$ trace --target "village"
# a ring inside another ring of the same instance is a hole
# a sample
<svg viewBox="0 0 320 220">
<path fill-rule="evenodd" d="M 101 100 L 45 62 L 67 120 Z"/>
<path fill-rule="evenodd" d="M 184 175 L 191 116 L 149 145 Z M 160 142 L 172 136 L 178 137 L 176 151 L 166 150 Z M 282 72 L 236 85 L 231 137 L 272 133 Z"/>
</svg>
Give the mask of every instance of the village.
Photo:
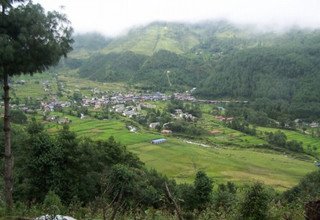
<svg viewBox="0 0 320 220">
<path fill-rule="evenodd" d="M 123 92 L 103 91 L 100 89 L 87 87 L 86 89 L 91 93 L 84 92 L 77 88 L 73 90 L 66 88 L 63 83 L 52 80 L 43 80 L 38 82 L 46 96 L 45 98 L 38 98 L 32 102 L 27 101 L 34 98 L 31 97 L 25 98 L 25 102 L 21 101 L 18 103 L 12 102 L 11 107 L 13 109 L 20 110 L 28 114 L 35 114 L 42 115 L 44 120 L 48 122 L 54 122 L 58 124 L 68 124 L 72 122 L 67 115 L 72 115 L 72 110 L 77 109 L 80 111 L 77 115 L 81 120 L 88 116 L 89 112 L 98 112 L 102 111 L 107 107 L 108 111 L 129 118 L 135 117 L 142 114 L 142 110 L 157 109 L 156 102 L 161 101 L 167 101 L 171 99 L 175 100 L 191 102 L 197 102 L 197 99 L 191 94 L 195 89 L 181 93 L 166 94 L 159 92 L 143 92 L 131 91 Z M 193 121 L 197 118 L 191 114 L 184 112 L 180 109 L 176 109 L 174 113 L 170 115 L 172 119 L 187 119 Z M 25 80 L 11 81 L 11 85 L 14 91 L 18 87 L 28 84 L 29 82 Z M 160 122 L 151 122 L 146 126 L 150 129 L 156 129 L 160 124 Z M 54 114 L 49 114 L 52 112 L 66 112 L 71 114 L 65 114 L 63 118 Z M 132 126 L 127 126 L 128 130 L 132 132 L 136 132 L 137 128 Z M 163 129 L 163 134 L 169 134 L 173 131 L 169 130 Z M 53 87 L 56 82 L 58 85 L 58 91 L 54 91 Z M 56 94 L 60 92 L 60 96 Z"/>
<path fill-rule="evenodd" d="M 78 112 L 77 116 L 81 119 L 85 118 L 88 111 L 82 111 L 86 109 L 98 112 L 107 106 L 109 111 L 126 117 L 131 118 L 141 115 L 143 109 L 157 109 L 156 102 L 161 101 L 176 100 L 193 103 L 204 103 L 216 105 L 220 112 L 225 112 L 224 106 L 230 103 L 243 103 L 247 105 L 248 101 L 230 100 L 214 100 L 196 99 L 193 95 L 197 88 L 193 88 L 188 91 L 177 93 L 165 94 L 160 92 L 140 91 L 104 91 L 95 87 L 82 87 L 81 91 L 78 86 L 74 89 L 66 88 L 65 83 L 60 81 L 56 77 L 52 80 L 42 80 L 38 82 L 46 96 L 45 98 L 37 98 L 33 103 L 28 101 L 16 103 L 12 102 L 11 109 L 18 109 L 28 114 L 33 114 L 37 113 L 44 116 L 44 120 L 51 122 L 55 122 L 59 124 L 67 124 L 72 121 L 66 116 L 62 118 L 54 115 L 50 115 L 50 112 L 61 111 L 65 111 L 76 108 Z M 197 119 L 194 115 L 184 112 L 180 109 L 176 109 L 170 115 L 172 119 L 184 119 L 190 121 L 194 121 Z M 293 123 L 315 128 L 319 128 L 319 122 L 314 122 L 306 123 L 297 118 Z M 30 82 L 23 80 L 18 80 L 10 82 L 13 90 Z M 224 122 L 229 122 L 233 120 L 233 117 L 226 117 L 222 115 L 213 116 L 219 121 Z M 160 125 L 160 122 L 152 122 L 147 125 L 150 129 L 154 129 Z M 164 135 L 173 132 L 167 129 L 163 129 Z M 135 127 L 127 128 L 134 133 L 137 129 Z M 57 84 L 58 88 L 57 91 L 53 91 L 54 84 Z M 82 94 L 82 89 L 86 89 L 89 93 Z"/>
</svg>

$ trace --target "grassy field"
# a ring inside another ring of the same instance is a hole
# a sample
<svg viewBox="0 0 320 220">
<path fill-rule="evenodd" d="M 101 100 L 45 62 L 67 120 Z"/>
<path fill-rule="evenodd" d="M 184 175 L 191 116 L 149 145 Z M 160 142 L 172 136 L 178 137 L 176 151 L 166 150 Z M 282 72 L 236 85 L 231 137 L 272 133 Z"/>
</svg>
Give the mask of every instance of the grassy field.
<svg viewBox="0 0 320 220">
<path fill-rule="evenodd" d="M 228 128 L 221 122 L 214 118 L 213 114 L 204 113 L 201 118 L 199 124 L 208 131 L 215 130 L 219 131 L 222 133 L 215 135 L 207 135 L 207 137 L 206 137 L 209 141 L 213 142 L 217 145 L 227 145 L 236 146 L 249 147 L 255 145 L 265 144 L 267 142 L 266 141 L 257 137 L 248 135 L 238 131 Z"/>
<path fill-rule="evenodd" d="M 37 73 L 39 74 L 34 74 L 33 76 L 27 75 L 23 75 L 15 77 L 13 77 L 13 80 L 17 82 L 17 81 L 24 80 L 25 84 L 24 85 L 14 84 L 12 88 L 13 95 L 14 95 L 20 98 L 20 99 L 32 97 L 33 98 L 42 98 L 45 96 L 49 96 L 51 92 L 51 94 L 55 94 L 57 91 L 57 87 L 56 82 L 54 79 L 54 75 L 51 73 L 41 73 L 43 74 Z M 46 92 L 43 87 L 42 82 L 46 81 L 50 79 L 50 92 Z"/>
<path fill-rule="evenodd" d="M 68 116 L 73 121 L 70 125 L 70 129 L 80 135 L 90 137 L 99 140 L 108 138 L 114 136 L 116 140 L 127 146 L 129 150 L 137 154 L 148 168 L 154 168 L 164 174 L 175 179 L 179 182 L 192 182 L 197 171 L 203 170 L 218 183 L 229 181 L 233 181 L 239 183 L 245 183 L 253 181 L 260 181 L 272 186 L 280 190 L 284 190 L 293 186 L 306 174 L 316 169 L 312 161 L 304 161 L 273 151 L 260 149 L 237 147 L 233 145 L 224 148 L 226 141 L 221 141 L 221 144 L 208 147 L 202 147 L 196 144 L 196 140 L 192 143 L 187 143 L 185 140 L 167 136 L 168 142 L 158 145 L 154 145 L 149 142 L 153 139 L 163 137 L 158 134 L 143 130 L 136 133 L 129 132 L 125 126 L 125 122 L 120 120 L 99 120 L 91 118 L 80 119 L 76 117 Z M 50 124 L 50 130 L 54 132 L 61 126 Z M 229 135 L 221 135 L 220 138 L 224 137 L 227 139 Z M 61 113 L 53 113 L 61 117 Z M 249 144 L 251 140 L 248 140 Z"/>
<path fill-rule="evenodd" d="M 93 118 L 87 117 L 83 119 L 76 117 L 67 115 L 66 117 L 73 121 L 70 125 L 70 130 L 76 132 L 78 135 L 92 138 L 96 140 L 107 140 L 110 136 L 114 136 L 116 140 L 120 142 L 125 145 L 129 145 L 134 144 L 145 142 L 149 142 L 153 139 L 161 138 L 162 136 L 158 134 L 145 131 L 139 131 L 135 133 L 128 130 L 124 121 L 116 120 L 98 120 Z M 56 132 L 62 126 L 48 122 L 47 127 L 51 132 Z M 55 112 L 50 115 L 56 115 L 61 117 L 65 117 L 60 113 Z"/>
<path fill-rule="evenodd" d="M 14 77 L 15 81 L 25 80 L 25 85 L 14 84 L 12 90 L 15 94 L 15 95 L 21 99 L 30 97 L 35 98 L 39 98 L 48 97 L 57 93 L 57 81 L 54 77 L 54 73 L 44 73 L 40 74 L 34 74 L 33 76 L 25 75 Z M 56 78 L 65 85 L 67 90 L 71 91 L 71 96 L 74 91 L 78 90 L 84 95 L 91 95 L 92 91 L 91 90 L 95 88 L 101 91 L 108 92 L 121 92 L 125 91 L 129 89 L 125 84 L 119 83 L 105 83 L 92 81 L 75 77 L 74 77 L 78 73 L 73 72 L 69 73 L 59 74 Z M 42 83 L 48 80 L 50 86 L 49 91 L 45 91 L 44 87 Z M 130 88 L 131 92 L 133 90 Z"/>
<path fill-rule="evenodd" d="M 208 148 L 186 143 L 182 140 L 171 138 L 167 142 L 156 146 L 149 143 L 142 143 L 129 145 L 128 149 L 137 154 L 146 165 L 174 178 L 179 182 L 192 182 L 194 178 L 195 174 L 198 170 L 203 170 L 214 179 L 215 183 L 221 183 L 229 180 L 241 183 L 255 181 L 260 181 L 272 186 L 280 190 L 284 190 L 293 186 L 307 173 L 317 169 L 312 162 L 298 160 L 288 156 L 271 151 L 237 148 Z"/>
<path fill-rule="evenodd" d="M 62 74 L 64 75 L 59 75 L 58 78 L 59 80 L 66 84 L 68 89 L 73 91 L 78 89 L 79 90 L 85 95 L 87 95 L 91 93 L 90 89 L 96 88 L 102 91 L 122 92 L 126 90 L 127 86 L 121 83 L 107 83 L 97 82 L 85 79 L 72 77 L 73 76 L 69 76 L 66 74 Z"/>
</svg>

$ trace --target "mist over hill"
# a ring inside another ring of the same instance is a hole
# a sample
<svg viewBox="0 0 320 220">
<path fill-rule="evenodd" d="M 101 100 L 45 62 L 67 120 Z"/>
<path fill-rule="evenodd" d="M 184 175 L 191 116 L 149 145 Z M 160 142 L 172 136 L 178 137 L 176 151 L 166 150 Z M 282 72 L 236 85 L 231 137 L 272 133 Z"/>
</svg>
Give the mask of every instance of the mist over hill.
<svg viewBox="0 0 320 220">
<path fill-rule="evenodd" d="M 275 118 L 282 117 L 316 119 L 320 112 L 319 96 L 320 92 L 320 30 L 293 28 L 287 31 L 280 33 L 257 31 L 254 27 L 246 26 L 236 26 L 225 21 L 218 21 L 193 24 L 157 22 L 130 30 L 126 35 L 110 39 L 104 38 L 98 34 L 79 35 L 75 37 L 74 51 L 70 53 L 69 58 L 60 64 L 60 68 L 76 69 L 81 77 L 105 82 L 125 82 L 138 88 L 143 89 L 162 91 L 183 91 L 197 86 L 196 95 L 210 99 L 244 99 L 249 100 L 253 103 L 264 103 L 268 108 L 258 105 L 254 105 L 257 111 L 263 111 Z M 279 113 L 273 114 L 274 108 Z"/>
</svg>

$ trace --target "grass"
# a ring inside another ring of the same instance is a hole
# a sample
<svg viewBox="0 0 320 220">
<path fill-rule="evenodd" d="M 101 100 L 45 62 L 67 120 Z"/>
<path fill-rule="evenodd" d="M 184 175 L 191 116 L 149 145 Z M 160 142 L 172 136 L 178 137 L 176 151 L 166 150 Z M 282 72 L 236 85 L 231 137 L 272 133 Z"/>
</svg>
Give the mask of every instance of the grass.
<svg viewBox="0 0 320 220">
<path fill-rule="evenodd" d="M 143 131 L 139 131 L 135 133 L 131 132 L 127 129 L 124 121 L 116 120 L 99 120 L 92 118 L 86 116 L 83 120 L 77 117 L 66 115 L 72 121 L 69 126 L 70 126 L 70 130 L 76 132 L 80 136 L 85 137 L 89 137 L 96 140 L 107 140 L 110 136 L 114 136 L 116 140 L 120 142 L 125 145 L 129 145 L 144 142 L 149 142 L 153 139 L 159 138 L 163 137 L 160 134 Z M 47 127 L 51 132 L 56 132 L 62 126 L 48 122 Z M 51 115 L 56 115 L 61 117 L 65 117 L 61 113 L 55 112 Z"/>
<path fill-rule="evenodd" d="M 92 118 L 78 119 L 80 118 L 68 116 L 73 121 L 70 125 L 70 129 L 79 135 L 93 138 L 97 140 L 106 139 L 113 136 L 130 150 L 138 155 L 148 168 L 154 168 L 164 174 L 175 179 L 180 183 L 193 181 L 195 174 L 198 170 L 204 170 L 209 176 L 213 178 L 216 184 L 228 181 L 233 181 L 237 183 L 246 183 L 254 181 L 260 181 L 274 187 L 279 190 L 285 190 L 295 185 L 306 174 L 316 169 L 312 161 L 304 161 L 273 151 L 260 149 L 237 147 L 223 147 L 225 142 L 222 141 L 219 147 L 201 147 L 197 145 L 186 143 L 184 140 L 172 137 L 167 137 L 168 141 L 162 144 L 154 145 L 149 142 L 153 139 L 163 137 L 156 133 L 151 133 L 142 129 L 136 133 L 129 132 L 125 126 L 125 122 L 120 120 L 99 120 Z M 60 126 L 54 125 L 49 129 L 54 132 Z M 61 113 L 53 113 L 61 116 Z"/>
<path fill-rule="evenodd" d="M 25 80 L 25 84 L 23 85 L 14 84 L 12 88 L 14 95 L 21 99 L 32 97 L 33 98 L 42 98 L 45 96 L 49 96 L 50 94 L 44 90 L 44 88 L 42 84 L 43 81 L 49 80 L 50 82 L 51 89 L 51 93 L 56 93 L 57 91 L 57 87 L 56 82 L 52 73 L 37 73 L 32 76 L 28 75 L 24 75 L 13 77 L 14 81 Z"/>
<path fill-rule="evenodd" d="M 13 84 L 13 88 L 12 90 L 15 94 L 15 95 L 21 99 L 28 98 L 28 97 L 37 98 L 49 97 L 53 95 L 57 94 L 57 83 L 52 73 L 43 73 L 41 74 L 34 74 L 33 76 L 25 75 L 14 77 L 14 81 L 25 80 L 25 84 L 23 85 Z M 123 92 L 129 89 L 125 84 L 121 83 L 105 83 L 88 80 L 75 77 L 77 73 L 73 72 L 69 73 L 58 74 L 58 80 L 62 82 L 66 85 L 67 90 L 72 92 L 68 95 L 72 95 L 74 91 L 78 90 L 84 95 L 90 96 L 92 92 L 91 89 L 97 88 L 101 91 Z M 49 91 L 45 91 L 44 87 L 41 83 L 45 81 L 49 81 L 50 86 Z M 63 99 L 67 97 L 61 98 Z"/>
<path fill-rule="evenodd" d="M 90 90 L 96 88 L 100 90 L 100 91 L 104 91 L 121 92 L 126 90 L 127 88 L 126 84 L 120 83 L 107 83 L 97 82 L 81 78 L 71 77 L 73 76 L 68 76 L 68 74 L 62 74 L 58 76 L 59 81 L 60 80 L 67 85 L 68 89 L 73 91 L 78 89 L 79 90 L 86 95 L 92 94 Z"/>
<path fill-rule="evenodd" d="M 293 186 L 307 173 L 317 169 L 312 162 L 298 160 L 272 151 L 237 148 L 206 148 L 186 143 L 181 140 L 170 138 L 168 142 L 158 145 L 153 145 L 149 143 L 142 143 L 129 145 L 128 149 L 137 154 L 146 163 L 147 167 L 153 168 L 175 179 L 179 182 L 192 182 L 194 178 L 195 174 L 198 170 L 204 170 L 209 176 L 213 177 L 215 182 L 219 183 L 227 181 L 234 181 L 240 183 L 244 183 L 254 181 L 260 181 L 272 186 L 280 190 L 284 190 Z"/>
<path fill-rule="evenodd" d="M 107 47 L 102 50 L 103 53 L 119 52 L 128 51 L 132 51 L 139 54 L 144 54 L 150 56 L 155 52 L 161 50 L 167 50 L 175 53 L 180 54 L 195 46 L 199 44 L 199 40 L 194 33 L 188 31 L 178 30 L 182 33 L 175 33 L 171 27 L 165 27 L 157 25 L 154 25 L 146 29 L 138 29 L 128 35 L 118 39 L 110 43 Z M 178 34 L 183 35 L 183 38 L 177 36 Z"/>
<path fill-rule="evenodd" d="M 263 144 L 267 143 L 266 142 L 266 141 L 262 139 L 255 136 L 248 135 L 238 131 L 228 128 L 221 122 L 216 119 L 215 119 L 213 115 L 207 113 L 203 113 L 202 117 L 200 120 L 199 124 L 208 131 L 215 130 L 219 130 L 221 133 L 217 135 L 207 135 L 205 138 L 211 142 L 213 142 L 217 145 L 228 145 L 237 146 L 248 147 Z"/>
</svg>

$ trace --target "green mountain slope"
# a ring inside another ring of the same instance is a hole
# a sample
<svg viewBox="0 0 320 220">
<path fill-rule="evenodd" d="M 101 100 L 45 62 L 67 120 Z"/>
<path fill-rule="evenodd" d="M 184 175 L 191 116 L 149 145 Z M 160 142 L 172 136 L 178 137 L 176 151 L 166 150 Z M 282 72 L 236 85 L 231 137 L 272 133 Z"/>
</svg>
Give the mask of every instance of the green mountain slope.
<svg viewBox="0 0 320 220">
<path fill-rule="evenodd" d="M 191 29 L 184 25 L 175 24 L 159 23 L 154 23 L 147 26 L 131 30 L 127 35 L 118 38 L 113 41 L 106 47 L 102 51 L 103 53 L 118 52 L 131 51 L 139 54 L 150 55 L 160 50 L 167 50 L 179 54 L 186 52 L 199 43 L 199 36 Z"/>
</svg>

